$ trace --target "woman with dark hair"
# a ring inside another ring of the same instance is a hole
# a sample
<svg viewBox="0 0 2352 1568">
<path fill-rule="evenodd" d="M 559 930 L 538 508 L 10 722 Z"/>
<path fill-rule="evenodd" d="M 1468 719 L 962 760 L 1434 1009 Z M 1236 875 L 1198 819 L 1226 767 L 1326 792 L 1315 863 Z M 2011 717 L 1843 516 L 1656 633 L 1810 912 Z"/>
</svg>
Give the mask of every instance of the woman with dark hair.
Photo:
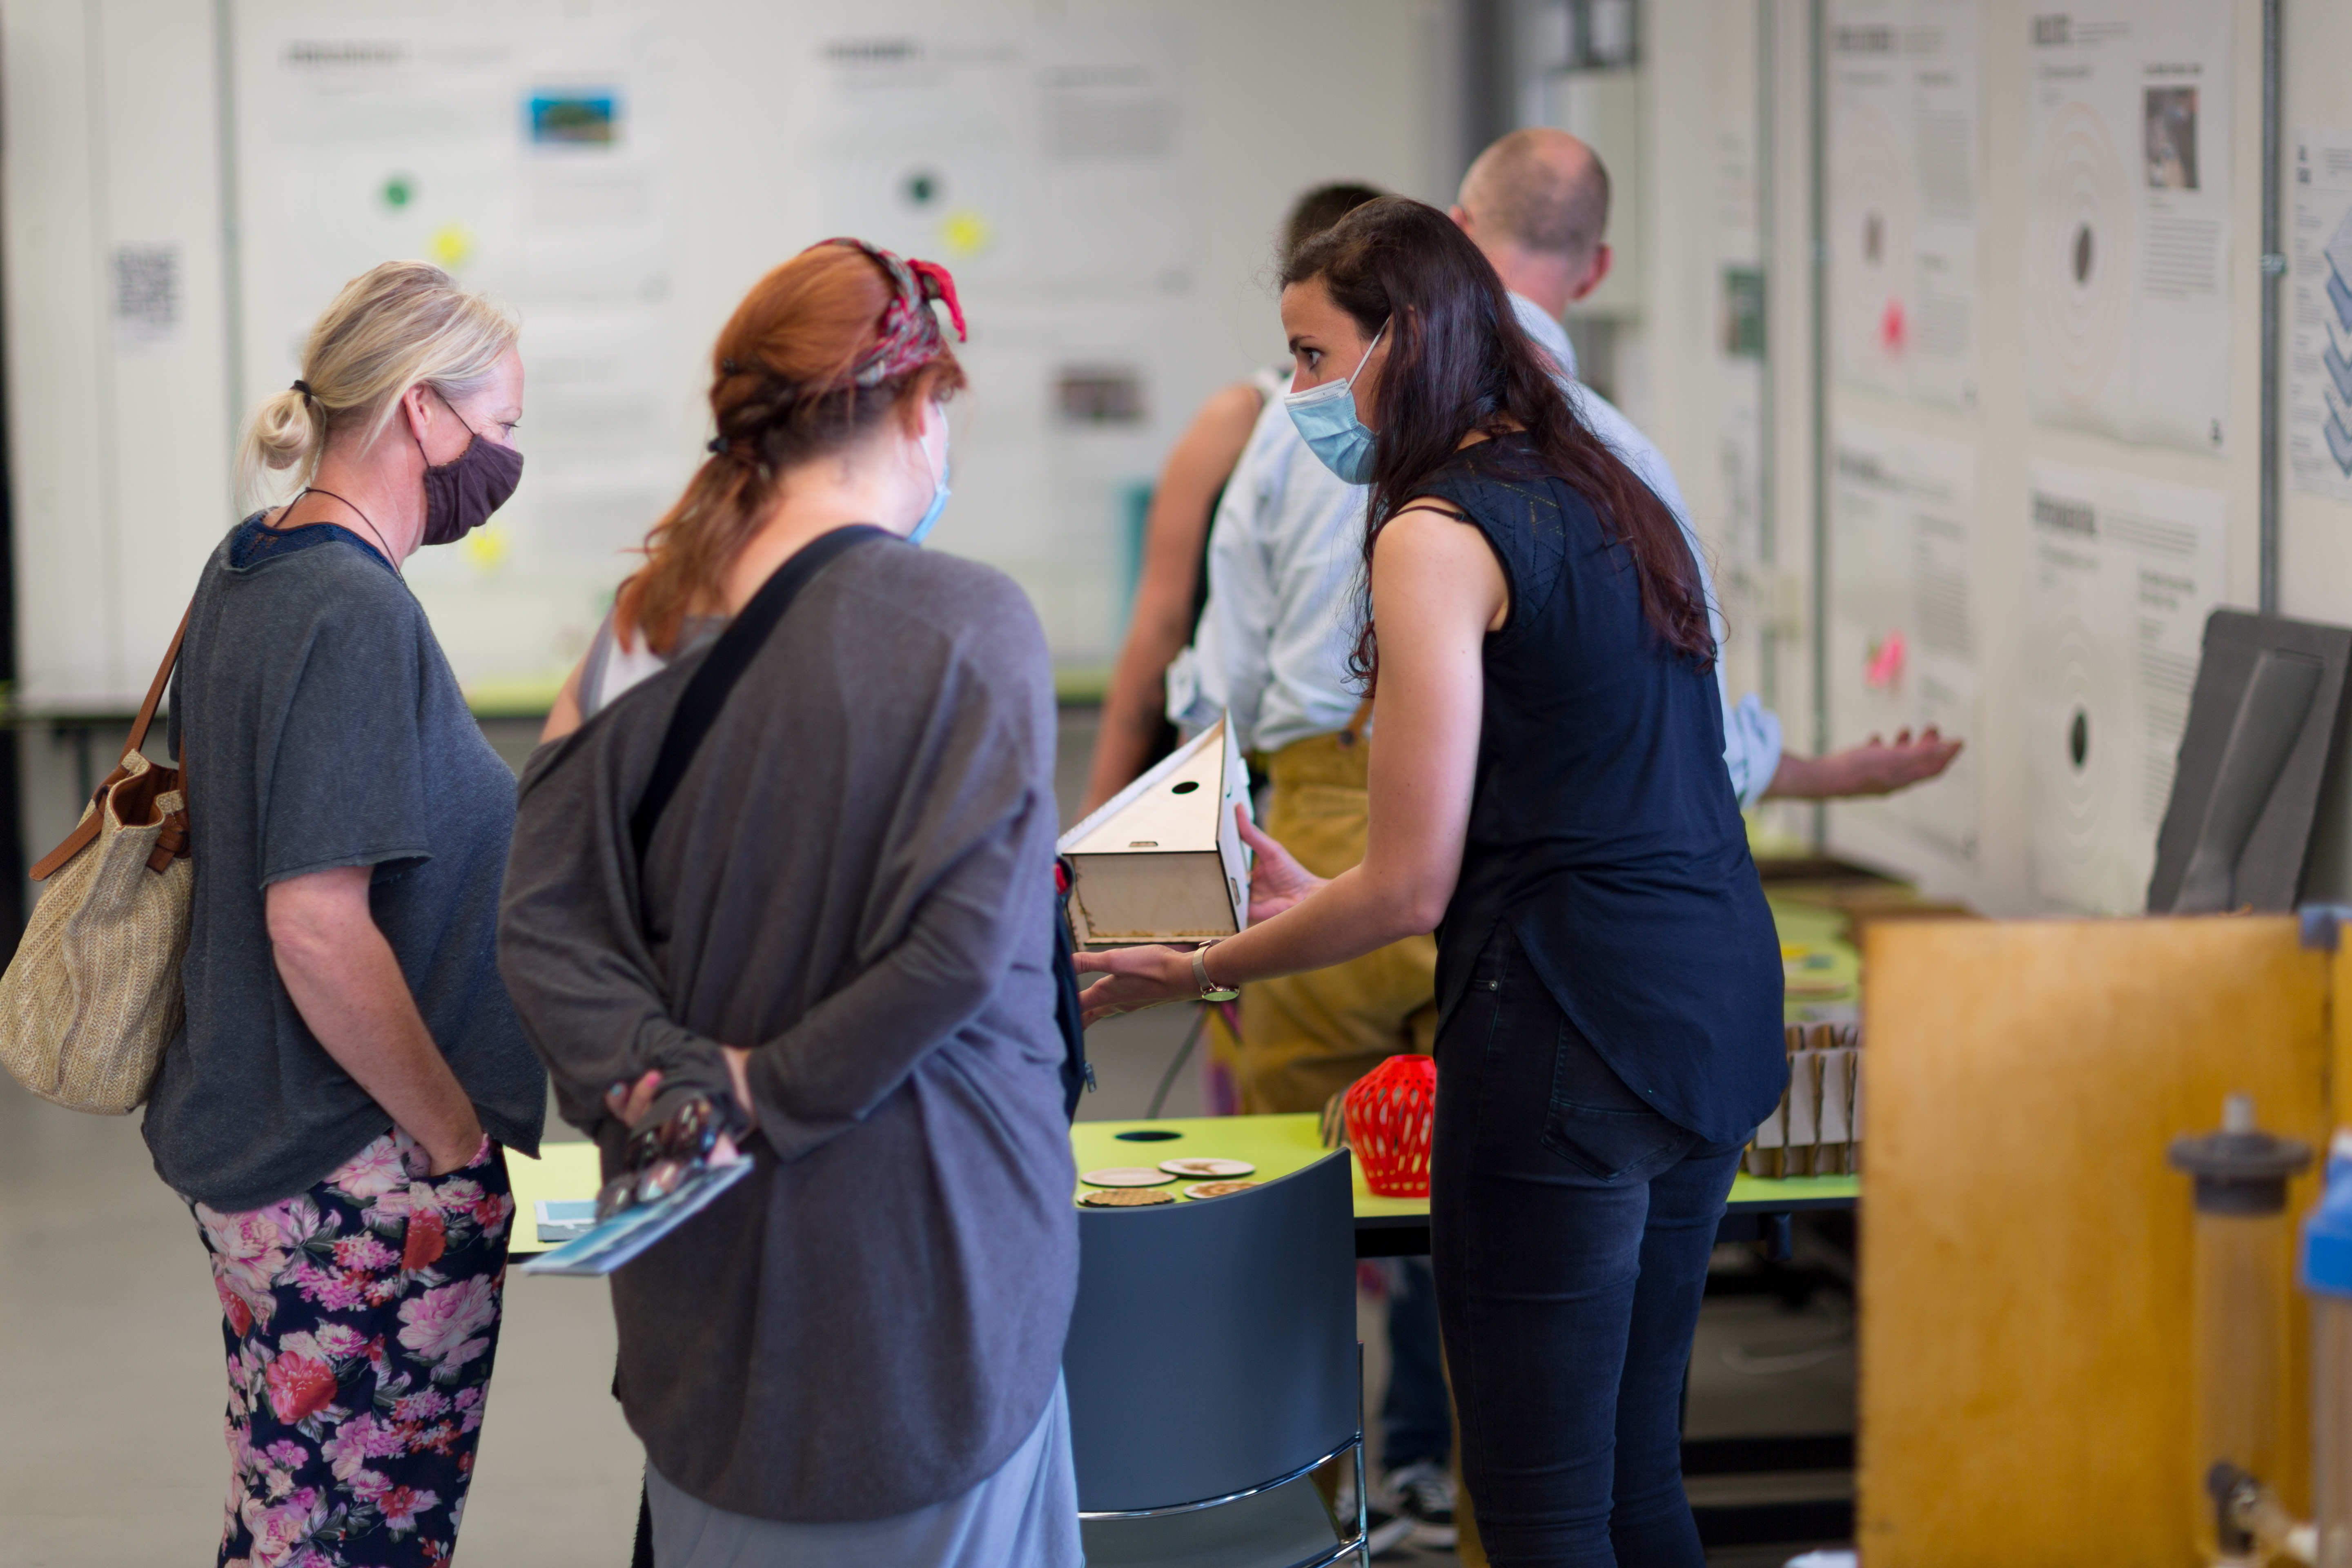
<svg viewBox="0 0 2352 1568">
<path fill-rule="evenodd" d="M 1076 1232 L 1053 964 L 1054 692 L 1043 631 L 1020 589 L 992 568 L 915 548 L 948 499 L 945 402 L 964 382 L 931 306 L 962 319 L 944 270 L 845 239 L 812 247 L 760 279 L 722 330 L 712 356 L 710 456 L 648 541 L 646 563 L 618 595 L 606 673 L 580 679 L 524 776 L 500 925 L 499 963 L 566 1118 L 598 1140 L 609 1179 L 639 1128 L 661 1142 L 722 1123 L 755 1163 L 752 1174 L 613 1279 L 622 1405 L 646 1448 L 652 1556 L 665 1568 L 1076 1568 L 1081 1560 L 1060 1356 L 1076 1287 Z M 709 722 L 690 753 L 668 751 L 681 710 Z M 640 810 L 658 778 L 674 786 L 657 817 Z M 714 702 L 708 671 L 736 676 Z M 694 626 L 729 626 L 705 649 Z"/>
<path fill-rule="evenodd" d="M 1111 975 L 1085 993 L 1087 1019 L 1338 962 L 1413 932 L 1439 930 L 1439 1085 L 1432 1192 L 1433 1259 L 1466 1479 L 1488 1559 L 1499 1564 L 1700 1564 L 1703 1557 L 1679 1475 L 1679 1401 L 1707 1258 L 1741 1148 L 1783 1087 L 1778 945 L 1726 770 L 1706 610 L 1695 561 L 1671 515 L 1578 417 L 1519 326 L 1491 265 L 1441 211 L 1394 198 L 1360 207 L 1292 258 L 1280 303 L 1297 371 L 1288 403 L 1308 446 L 1342 478 L 1372 487 L 1365 544 L 1369 603 L 1355 662 L 1376 700 L 1370 843 L 1360 866 L 1321 882 L 1260 835 L 1250 929 L 1209 949 L 1136 948 L 1078 959 Z"/>
</svg>

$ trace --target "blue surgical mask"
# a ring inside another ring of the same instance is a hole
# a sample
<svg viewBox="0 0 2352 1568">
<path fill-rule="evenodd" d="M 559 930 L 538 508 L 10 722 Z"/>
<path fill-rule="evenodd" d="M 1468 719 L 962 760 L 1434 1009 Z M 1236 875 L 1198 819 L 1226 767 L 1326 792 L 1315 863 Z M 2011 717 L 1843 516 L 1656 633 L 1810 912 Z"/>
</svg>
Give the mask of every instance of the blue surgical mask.
<svg viewBox="0 0 2352 1568">
<path fill-rule="evenodd" d="M 1313 454 L 1336 476 L 1351 485 L 1368 484 L 1372 477 L 1375 435 L 1359 419 L 1352 387 L 1385 331 L 1384 322 L 1356 368 L 1347 379 L 1325 383 L 1308 389 L 1286 393 L 1282 400 L 1296 428 Z"/>
<path fill-rule="evenodd" d="M 949 480 L 951 469 L 949 455 L 943 450 L 933 497 L 925 513 L 907 536 L 908 543 L 919 545 L 937 524 L 951 494 Z M 927 437 L 924 442 L 927 456 L 929 451 Z"/>
</svg>

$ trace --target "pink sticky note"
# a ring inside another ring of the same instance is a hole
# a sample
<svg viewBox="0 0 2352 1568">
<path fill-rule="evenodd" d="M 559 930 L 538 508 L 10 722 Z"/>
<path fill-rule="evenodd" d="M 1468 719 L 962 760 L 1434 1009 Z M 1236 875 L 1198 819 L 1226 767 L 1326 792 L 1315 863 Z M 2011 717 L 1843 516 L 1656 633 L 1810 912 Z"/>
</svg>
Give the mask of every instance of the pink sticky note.
<svg viewBox="0 0 2352 1568">
<path fill-rule="evenodd" d="M 1864 668 L 1864 676 L 1866 686 L 1875 689 L 1891 688 L 1898 681 L 1903 672 L 1906 651 L 1906 638 L 1898 628 L 1888 632 L 1871 652 Z"/>
<path fill-rule="evenodd" d="M 1907 315 L 1899 298 L 1890 297 L 1886 301 L 1878 328 L 1881 351 L 1891 356 L 1900 357 L 1908 345 Z"/>
</svg>

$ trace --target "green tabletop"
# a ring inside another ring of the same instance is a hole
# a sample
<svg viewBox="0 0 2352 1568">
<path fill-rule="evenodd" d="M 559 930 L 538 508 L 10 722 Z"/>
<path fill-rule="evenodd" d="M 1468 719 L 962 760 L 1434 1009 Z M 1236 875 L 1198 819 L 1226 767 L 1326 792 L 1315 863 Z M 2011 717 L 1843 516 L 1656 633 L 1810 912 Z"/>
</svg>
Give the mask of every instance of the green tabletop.
<svg viewBox="0 0 2352 1568">
<path fill-rule="evenodd" d="M 1109 1166 L 1150 1166 L 1178 1157 L 1213 1157 L 1244 1160 L 1257 1166 L 1255 1180 L 1271 1180 L 1295 1172 L 1330 1153 L 1319 1141 L 1319 1116 L 1310 1113 L 1123 1121 L 1083 1121 L 1071 1128 L 1073 1152 L 1079 1174 Z M 1429 1205 L 1426 1197 L 1391 1198 L 1371 1194 L 1360 1163 L 1352 1171 L 1358 1226 L 1425 1224 Z M 1192 1183 L 1179 1180 L 1170 1184 L 1173 1192 Z"/>
<path fill-rule="evenodd" d="M 1293 1173 L 1329 1152 L 1320 1144 L 1318 1115 L 1298 1114 L 1081 1122 L 1072 1128 L 1072 1144 L 1079 1173 L 1109 1166 L 1156 1165 L 1160 1161 L 1181 1157 L 1214 1157 L 1244 1160 L 1256 1165 L 1258 1179 L 1272 1179 Z M 1763 1179 L 1742 1174 L 1736 1177 L 1729 1205 L 1733 1209 L 1758 1212 L 1852 1206 L 1859 1197 L 1859 1177 L 1830 1176 Z M 1355 1215 L 1359 1228 L 1424 1226 L 1429 1213 L 1428 1199 L 1384 1197 L 1371 1194 L 1360 1163 L 1354 1171 Z M 1138 1132 L 1156 1135 L 1138 1140 Z"/>
</svg>

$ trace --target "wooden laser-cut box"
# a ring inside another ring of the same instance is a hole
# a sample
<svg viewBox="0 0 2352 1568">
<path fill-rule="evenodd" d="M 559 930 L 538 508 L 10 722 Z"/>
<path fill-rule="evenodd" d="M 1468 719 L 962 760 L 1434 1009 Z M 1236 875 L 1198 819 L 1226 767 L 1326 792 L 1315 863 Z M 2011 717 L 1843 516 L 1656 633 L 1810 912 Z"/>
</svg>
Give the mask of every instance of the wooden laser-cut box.
<svg viewBox="0 0 2352 1568">
<path fill-rule="evenodd" d="M 1192 942 L 1236 934 L 1247 921 L 1249 859 L 1234 819 L 1234 807 L 1248 809 L 1247 773 L 1226 715 L 1063 835 L 1056 848 L 1073 868 L 1074 886 L 1070 912 L 1074 937 L 1081 948 L 1095 950 L 1141 943 Z"/>
</svg>

